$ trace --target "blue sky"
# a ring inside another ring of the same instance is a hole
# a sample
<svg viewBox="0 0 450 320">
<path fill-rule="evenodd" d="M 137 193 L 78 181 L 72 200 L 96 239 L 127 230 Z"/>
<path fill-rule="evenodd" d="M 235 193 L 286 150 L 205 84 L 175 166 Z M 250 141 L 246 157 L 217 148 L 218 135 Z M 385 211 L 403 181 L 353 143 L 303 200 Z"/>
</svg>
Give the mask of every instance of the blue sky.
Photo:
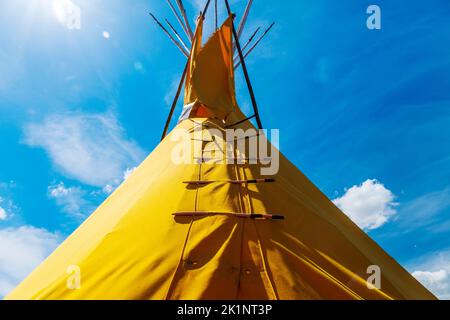
<svg viewBox="0 0 450 320">
<path fill-rule="evenodd" d="M 450 298 L 450 44 L 450 4 L 447 0 L 413 1 L 269 1 L 255 0 L 243 39 L 259 26 L 265 27 L 275 20 L 275 28 L 249 58 L 248 65 L 264 125 L 268 128 L 279 128 L 281 151 L 387 251 L 440 297 Z M 158 143 L 185 59 L 153 23 L 146 12 L 151 11 L 176 23 L 167 5 L 161 0 L 3 0 L 0 4 L 0 254 L 0 296 L 5 294 L 39 262 L 91 212 Z M 76 4 L 81 10 L 81 29 L 69 29 L 55 2 Z M 372 4 L 380 5 L 382 15 L 382 30 L 368 30 L 366 8 Z M 250 102 L 243 79 L 239 75 L 237 82 L 239 104 L 248 113 Z M 185 0 L 190 18 L 196 14 L 204 1 Z M 232 2 L 239 19 L 246 1 L 237 0 Z"/>
</svg>

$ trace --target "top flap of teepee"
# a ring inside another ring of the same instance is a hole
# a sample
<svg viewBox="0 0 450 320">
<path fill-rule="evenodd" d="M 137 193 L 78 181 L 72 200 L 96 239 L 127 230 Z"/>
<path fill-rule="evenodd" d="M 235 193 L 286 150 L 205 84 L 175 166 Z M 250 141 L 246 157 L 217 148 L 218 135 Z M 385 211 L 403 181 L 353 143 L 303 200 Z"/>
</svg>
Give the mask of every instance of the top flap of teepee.
<svg viewBox="0 0 450 320">
<path fill-rule="evenodd" d="M 232 17 L 229 17 L 220 28 L 211 37 L 204 46 L 199 49 L 202 33 L 202 22 L 199 23 L 191 52 L 190 61 L 186 82 L 185 97 L 185 106 L 191 106 L 192 108 L 189 113 L 189 117 L 212 117 L 224 120 L 233 110 L 236 106 L 232 46 Z"/>
</svg>

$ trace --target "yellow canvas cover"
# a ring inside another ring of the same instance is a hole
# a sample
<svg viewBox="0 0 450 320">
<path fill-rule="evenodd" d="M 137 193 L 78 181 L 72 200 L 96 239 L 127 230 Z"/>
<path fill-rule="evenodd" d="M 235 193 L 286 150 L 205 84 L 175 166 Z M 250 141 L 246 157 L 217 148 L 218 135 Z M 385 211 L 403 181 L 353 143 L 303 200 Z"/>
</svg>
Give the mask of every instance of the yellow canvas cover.
<svg viewBox="0 0 450 320">
<path fill-rule="evenodd" d="M 387 254 L 346 216 L 287 159 L 281 153 L 279 170 L 270 183 L 230 183 L 263 178 L 260 173 L 261 165 L 249 164 L 227 164 L 212 160 L 206 163 L 197 161 L 198 155 L 214 158 L 210 152 L 224 143 L 219 133 L 227 126 L 245 118 L 234 103 L 233 71 L 230 63 L 231 47 L 230 19 L 197 54 L 187 91 L 195 92 L 195 99 L 211 113 L 211 117 L 192 117 L 181 122 L 177 126 L 119 188 L 65 241 L 9 295 L 6 299 L 434 299 L 433 295 Z M 381 271 L 381 289 L 368 288 L 366 280 L 369 276 L 366 269 L 373 265 L 379 266 Z M 180 152 L 180 136 L 195 150 L 184 164 L 172 161 Z M 251 213 L 284 215 L 285 220 L 263 219 L 251 219 Z M 70 286 L 73 276 L 72 270 L 79 270 L 79 286 Z M 182 212 L 211 212 L 203 216 L 176 216 Z M 244 130 L 254 128 L 248 121 L 235 126 Z M 218 60 L 217 56 L 224 60 L 216 65 L 221 68 L 208 68 L 208 63 Z M 188 181 L 209 181 L 204 184 L 189 184 Z M 271 144 L 262 136 L 264 143 Z"/>
</svg>

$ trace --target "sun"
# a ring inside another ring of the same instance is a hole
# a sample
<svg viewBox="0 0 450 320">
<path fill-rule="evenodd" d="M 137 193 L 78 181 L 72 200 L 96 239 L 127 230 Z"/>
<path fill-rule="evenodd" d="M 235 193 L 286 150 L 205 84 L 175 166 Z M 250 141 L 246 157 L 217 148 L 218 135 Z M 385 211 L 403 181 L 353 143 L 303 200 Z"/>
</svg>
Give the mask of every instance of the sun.
<svg viewBox="0 0 450 320">
<path fill-rule="evenodd" d="M 70 0 L 52 0 L 52 6 L 53 12 L 57 20 L 63 25 L 70 29 L 80 29 L 81 25 L 81 11 L 80 7 Z"/>
</svg>

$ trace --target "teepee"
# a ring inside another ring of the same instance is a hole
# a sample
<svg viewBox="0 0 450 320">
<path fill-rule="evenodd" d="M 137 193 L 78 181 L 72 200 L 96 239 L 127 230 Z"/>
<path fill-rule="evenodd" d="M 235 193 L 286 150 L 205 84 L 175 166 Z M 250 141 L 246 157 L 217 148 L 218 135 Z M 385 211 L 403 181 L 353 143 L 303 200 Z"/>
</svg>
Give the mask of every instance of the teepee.
<svg viewBox="0 0 450 320">
<path fill-rule="evenodd" d="M 177 126 L 166 136 L 168 121 L 161 143 L 135 171 L 95 212 L 9 295 L 6 299 L 435 299 L 428 291 L 349 219 L 290 162 L 280 153 L 278 171 L 270 176 L 262 174 L 267 165 L 246 155 L 246 150 L 224 137 L 225 132 L 255 132 L 255 136 L 233 137 L 232 141 L 258 139 L 258 146 L 266 145 L 272 155 L 279 152 L 266 138 L 263 131 L 256 130 L 239 108 L 235 96 L 233 55 L 236 48 L 250 90 L 257 123 L 261 125 L 242 50 L 231 11 L 226 0 L 228 19 L 202 44 L 203 22 L 209 2 L 198 19 L 195 30 L 191 31 L 183 10 L 176 15 L 192 42 L 179 90 L 185 84 L 184 107 Z M 373 274 L 367 270 L 379 271 L 378 285 L 367 281 Z M 219 156 L 225 148 L 233 161 L 222 161 Z M 182 43 L 172 38 L 184 50 Z"/>
</svg>

